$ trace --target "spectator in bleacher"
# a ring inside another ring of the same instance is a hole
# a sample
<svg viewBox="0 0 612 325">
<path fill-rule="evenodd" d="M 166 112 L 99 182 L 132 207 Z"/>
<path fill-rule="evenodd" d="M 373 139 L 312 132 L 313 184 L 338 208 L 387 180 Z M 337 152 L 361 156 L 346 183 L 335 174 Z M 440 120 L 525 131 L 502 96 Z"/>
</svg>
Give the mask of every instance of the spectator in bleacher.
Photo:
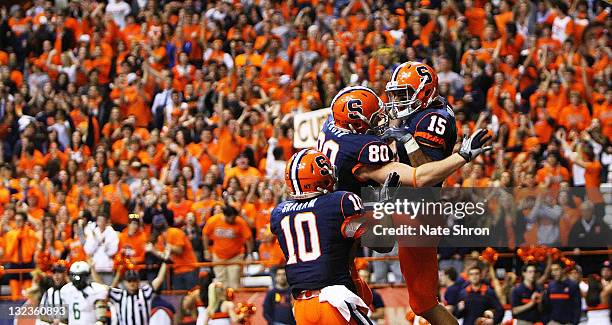
<svg viewBox="0 0 612 325">
<path fill-rule="evenodd" d="M 548 320 L 548 324 L 578 324 L 580 320 L 581 308 L 581 297 L 579 285 L 566 277 L 563 263 L 556 261 L 551 266 L 551 274 L 552 278 L 549 282 L 547 288 L 544 292 L 542 302 L 544 314 L 544 318 Z"/>
<path fill-rule="evenodd" d="M 170 250 L 170 257 L 173 265 L 172 282 L 172 288 L 178 290 L 189 290 L 197 280 L 197 269 L 196 265 L 197 261 L 196 257 L 189 239 L 181 229 L 168 226 L 165 216 L 158 214 L 153 217 L 151 237 L 145 247 L 145 251 L 150 253 L 153 258 L 151 264 L 157 264 L 165 259 L 164 254 L 165 250 Z M 155 276 L 149 273 L 148 277 Z"/>
<path fill-rule="evenodd" d="M 145 247 L 148 237 L 141 224 L 141 219 L 139 214 L 129 214 L 129 221 L 128 225 L 119 235 L 118 253 L 130 258 L 133 263 L 140 264 L 144 262 L 145 258 Z"/>
<path fill-rule="evenodd" d="M 456 270 L 452 267 L 449 268 L 444 269 L 442 275 L 440 279 L 441 284 L 445 289 L 443 297 L 443 301 L 445 306 L 449 311 L 449 312 L 454 313 L 459 299 L 459 295 L 462 289 L 464 283 L 464 279 L 460 278 Z"/>
<path fill-rule="evenodd" d="M 583 249 L 591 249 L 595 248 L 606 249 L 610 244 L 610 239 L 612 235 L 610 227 L 602 218 L 594 213 L 595 208 L 592 202 L 587 200 L 580 204 L 580 213 L 581 217 L 573 226 L 570 231 L 568 238 L 568 246 L 573 248 L 578 252 Z M 575 261 L 585 269 L 586 274 L 590 274 L 596 272 L 602 260 L 605 260 L 605 256 L 578 256 Z"/>
<path fill-rule="evenodd" d="M 128 224 L 128 211 L 127 209 L 131 195 L 128 185 L 122 180 L 123 174 L 119 169 L 111 169 L 109 172 L 109 184 L 104 186 L 102 189 L 104 199 L 110 202 L 110 222 L 117 230 L 121 230 Z"/>
<path fill-rule="evenodd" d="M 589 290 L 589 286 L 588 282 L 583 280 L 583 276 L 582 267 L 576 264 L 569 269 L 568 274 L 568 278 L 574 282 L 577 283 L 580 291 L 581 299 L 581 322 L 587 320 L 587 303 L 585 299 L 587 295 Z"/>
<path fill-rule="evenodd" d="M 532 264 L 527 264 L 523 266 L 522 273 L 522 282 L 512 289 L 511 300 L 512 312 L 513 318 L 517 320 L 517 325 L 523 325 L 532 324 L 543 321 L 540 309 L 541 311 L 542 295 L 543 289 L 537 285 L 536 281 L 537 273 L 537 266 Z"/>
<path fill-rule="evenodd" d="M 560 205 L 557 204 L 552 194 L 541 191 L 536 198 L 535 204 L 527 216 L 527 220 L 534 225 L 535 233 L 537 233 L 537 243 L 530 243 L 534 244 L 554 246 L 560 244 L 560 233 L 559 222 L 563 211 Z"/>
<path fill-rule="evenodd" d="M 119 237 L 116 232 L 109 223 L 109 219 L 105 212 L 100 211 L 97 216 L 95 223 L 88 224 L 85 229 L 85 242 L 83 246 L 85 253 L 92 257 L 92 260 L 95 261 L 93 267 L 100 277 L 103 283 L 107 285 L 111 285 L 113 278 L 113 258 L 119 247 Z"/>
<path fill-rule="evenodd" d="M 277 268 L 273 275 L 275 277 L 274 286 L 265 295 L 263 303 L 263 313 L 265 318 L 269 325 L 286 325 L 295 324 L 295 320 L 293 315 L 291 302 L 292 300 L 291 292 L 287 280 L 285 270 L 284 268 Z"/>
<path fill-rule="evenodd" d="M 468 283 L 460 293 L 455 314 L 459 318 L 463 318 L 463 324 L 469 325 L 476 324 L 499 324 L 503 318 L 504 310 L 494 290 L 488 285 L 483 282 L 482 277 L 482 270 L 477 266 L 467 269 Z"/>
<path fill-rule="evenodd" d="M 215 262 L 236 262 L 239 264 L 231 265 L 219 265 L 213 267 L 216 281 L 222 282 L 231 288 L 236 288 L 240 287 L 242 264 L 246 257 L 250 258 L 253 248 L 252 232 L 244 219 L 238 216 L 238 211 L 234 208 L 230 206 L 225 206 L 222 213 L 211 217 L 205 225 L 202 232 L 202 239 L 205 259 Z"/>
<path fill-rule="evenodd" d="M 6 269 L 28 269 L 34 267 L 34 255 L 36 251 L 36 246 L 38 242 L 38 238 L 35 231 L 27 223 L 27 214 L 23 212 L 17 212 L 14 217 L 14 228 L 6 233 L 4 237 L 5 245 L 3 260 L 7 262 Z M 21 291 L 27 288 L 31 285 L 31 275 L 27 273 L 25 274 L 11 274 L 9 277 L 9 283 L 11 290 L 11 297 L 14 301 L 19 298 Z"/>
</svg>

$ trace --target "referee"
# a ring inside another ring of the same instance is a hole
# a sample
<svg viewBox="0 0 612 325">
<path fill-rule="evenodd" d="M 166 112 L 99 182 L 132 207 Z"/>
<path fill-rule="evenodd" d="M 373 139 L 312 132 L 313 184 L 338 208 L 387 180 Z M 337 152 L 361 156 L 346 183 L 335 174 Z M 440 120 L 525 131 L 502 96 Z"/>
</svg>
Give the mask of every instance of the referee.
<svg viewBox="0 0 612 325">
<path fill-rule="evenodd" d="M 130 270 L 126 271 L 123 279 L 124 289 L 117 288 L 115 285 L 119 279 L 119 272 L 109 291 L 110 302 L 114 305 L 118 322 L 117 325 L 148 325 L 151 311 L 151 303 L 153 299 L 153 293 L 159 289 L 163 283 L 167 266 L 166 262 L 170 256 L 167 251 L 163 260 L 157 276 L 153 279 L 151 283 L 142 285 L 140 283 L 140 276 L 138 272 L 134 270 Z"/>
<path fill-rule="evenodd" d="M 67 282 L 67 272 L 66 261 L 61 260 L 54 263 L 51 268 L 52 274 L 51 278 L 52 284 L 43 294 L 40 301 L 39 306 L 44 307 L 59 307 L 63 304 L 60 295 L 60 290 Z M 54 322 L 54 315 L 41 315 L 38 324 L 50 324 Z"/>
</svg>

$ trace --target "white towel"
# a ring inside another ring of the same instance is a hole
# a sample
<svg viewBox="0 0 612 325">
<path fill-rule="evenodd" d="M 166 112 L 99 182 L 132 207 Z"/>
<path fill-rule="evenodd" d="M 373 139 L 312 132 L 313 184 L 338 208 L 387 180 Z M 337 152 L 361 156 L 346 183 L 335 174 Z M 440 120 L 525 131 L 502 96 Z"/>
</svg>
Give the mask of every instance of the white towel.
<svg viewBox="0 0 612 325">
<path fill-rule="evenodd" d="M 349 306 L 347 304 L 351 304 L 358 307 L 362 307 L 366 308 L 368 312 L 368 316 L 370 316 L 371 312 L 369 308 L 361 298 L 357 295 L 344 286 L 340 285 L 336 285 L 330 286 L 321 289 L 319 296 L 319 303 L 327 302 L 337 309 L 346 320 L 346 321 L 350 321 L 351 318 Z"/>
</svg>

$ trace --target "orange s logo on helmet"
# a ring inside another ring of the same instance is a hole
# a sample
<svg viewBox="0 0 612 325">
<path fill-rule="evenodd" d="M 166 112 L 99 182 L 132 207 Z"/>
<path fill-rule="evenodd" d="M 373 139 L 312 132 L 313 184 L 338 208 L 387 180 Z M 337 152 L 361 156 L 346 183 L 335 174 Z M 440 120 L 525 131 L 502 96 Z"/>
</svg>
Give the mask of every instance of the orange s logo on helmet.
<svg viewBox="0 0 612 325">
<path fill-rule="evenodd" d="M 337 94 L 332 101 L 331 105 L 332 113 L 335 125 L 339 127 L 361 135 L 367 132 L 378 133 L 388 126 L 388 119 L 384 111 L 384 107 L 380 98 L 369 88 L 358 86 L 346 87 Z"/>
<path fill-rule="evenodd" d="M 312 149 L 303 149 L 292 156 L 287 163 L 285 171 L 285 182 L 289 189 L 292 199 L 308 199 L 323 194 L 332 192 L 336 181 L 334 169 L 329 159 L 322 152 Z"/>
<path fill-rule="evenodd" d="M 386 92 L 390 101 L 385 106 L 387 112 L 391 118 L 405 118 L 420 109 L 424 109 L 434 101 L 438 94 L 438 78 L 433 68 L 423 63 L 417 62 L 405 62 L 396 68 L 393 73 L 391 79 L 386 86 Z"/>
</svg>

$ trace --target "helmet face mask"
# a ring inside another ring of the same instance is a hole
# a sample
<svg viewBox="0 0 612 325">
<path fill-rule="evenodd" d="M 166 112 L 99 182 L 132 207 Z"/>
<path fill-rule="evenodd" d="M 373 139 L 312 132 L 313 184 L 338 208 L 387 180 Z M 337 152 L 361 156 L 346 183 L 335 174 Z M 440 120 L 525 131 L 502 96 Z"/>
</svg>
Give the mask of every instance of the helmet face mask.
<svg viewBox="0 0 612 325">
<path fill-rule="evenodd" d="M 91 271 L 90 267 L 87 263 L 82 261 L 78 261 L 71 265 L 69 273 L 71 282 L 78 290 L 82 290 L 90 284 L 90 277 Z"/>
<path fill-rule="evenodd" d="M 406 118 L 418 110 L 422 104 L 420 100 L 416 98 L 418 93 L 410 85 L 396 86 L 388 85 L 386 91 L 390 102 L 385 104 L 385 108 L 390 118 L 395 119 L 402 119 Z"/>
<path fill-rule="evenodd" d="M 75 287 L 79 290 L 82 290 L 89 285 L 89 278 L 90 274 L 88 273 L 71 273 L 70 276 L 71 281 Z"/>
<path fill-rule="evenodd" d="M 389 116 L 384 112 L 384 108 L 381 108 L 381 110 L 373 114 L 368 124 L 370 127 L 366 133 L 376 135 L 380 135 L 388 128 L 389 124 Z"/>
<path fill-rule="evenodd" d="M 392 80 L 387 83 L 385 91 L 388 96 L 389 102 L 385 104 L 386 111 L 390 118 L 395 119 L 406 119 L 420 109 L 424 109 L 434 101 L 437 96 L 437 92 L 438 78 L 433 69 L 427 65 L 419 62 L 406 62 L 397 67 L 393 73 Z"/>
</svg>

